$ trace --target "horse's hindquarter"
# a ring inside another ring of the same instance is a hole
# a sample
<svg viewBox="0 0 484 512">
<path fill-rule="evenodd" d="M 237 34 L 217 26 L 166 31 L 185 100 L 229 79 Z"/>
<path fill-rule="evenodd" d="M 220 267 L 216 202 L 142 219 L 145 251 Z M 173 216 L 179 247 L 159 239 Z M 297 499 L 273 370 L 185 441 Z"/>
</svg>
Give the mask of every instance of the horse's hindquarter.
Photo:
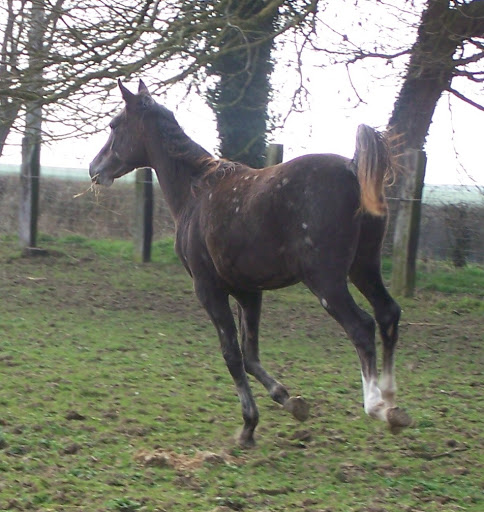
<svg viewBox="0 0 484 512">
<path fill-rule="evenodd" d="M 234 174 L 221 180 L 202 197 L 199 213 L 200 235 L 219 276 L 230 285 L 253 289 L 276 288 L 293 284 L 301 280 L 304 269 L 311 259 L 319 261 L 330 249 L 338 259 L 354 251 L 356 226 L 355 214 L 358 207 L 359 191 L 355 175 L 349 170 L 349 160 L 335 155 L 310 155 L 274 167 Z"/>
</svg>

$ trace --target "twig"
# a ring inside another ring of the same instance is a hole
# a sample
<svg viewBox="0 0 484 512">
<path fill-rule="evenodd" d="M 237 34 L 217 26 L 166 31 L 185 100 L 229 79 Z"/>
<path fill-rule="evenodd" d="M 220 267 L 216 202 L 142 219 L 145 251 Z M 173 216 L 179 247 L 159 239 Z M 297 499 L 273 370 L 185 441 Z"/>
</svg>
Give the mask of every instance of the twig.
<svg viewBox="0 0 484 512">
<path fill-rule="evenodd" d="M 417 322 L 408 322 L 404 324 L 408 326 L 442 326 L 442 324 L 438 323 Z"/>
<path fill-rule="evenodd" d="M 451 450 L 434 455 L 430 455 L 429 458 L 431 460 L 440 458 L 448 456 L 451 456 L 453 453 L 467 451 L 468 449 L 468 447 L 463 447 L 459 448 L 455 448 Z"/>
</svg>

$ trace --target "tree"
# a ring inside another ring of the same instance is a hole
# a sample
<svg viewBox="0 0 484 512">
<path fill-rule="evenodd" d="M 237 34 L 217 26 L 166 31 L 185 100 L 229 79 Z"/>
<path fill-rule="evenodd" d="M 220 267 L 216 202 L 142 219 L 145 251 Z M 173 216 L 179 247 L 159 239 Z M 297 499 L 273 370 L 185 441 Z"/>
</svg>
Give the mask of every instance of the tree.
<svg viewBox="0 0 484 512">
<path fill-rule="evenodd" d="M 104 105 L 109 92 L 115 85 L 115 78 L 150 73 L 158 77 L 159 90 L 177 82 L 185 82 L 188 88 L 193 85 L 205 93 L 206 72 L 207 65 L 227 53 L 246 52 L 248 46 L 255 53 L 257 47 L 298 26 L 313 12 L 318 0 L 267 0 L 253 23 L 266 17 L 268 12 L 278 13 L 278 23 L 273 29 L 247 46 L 246 39 L 226 45 L 235 27 L 248 28 L 247 12 L 232 7 L 238 3 L 231 0 L 141 0 L 118 0 L 108 3 L 97 0 L 60 0 L 46 4 L 49 8 L 44 20 L 42 84 L 32 83 L 28 56 L 32 51 L 28 39 L 29 13 L 33 5 L 41 0 L 8 0 L 6 6 L 0 6 L 0 26 L 4 31 L 0 69 L 0 156 L 8 133 L 12 130 L 21 130 L 25 101 L 39 100 L 42 104 L 45 121 L 43 135 L 44 140 L 96 132 L 105 123 L 106 109 L 91 107 Z"/>
<path fill-rule="evenodd" d="M 422 14 L 416 42 L 412 47 L 405 77 L 389 121 L 389 133 L 395 135 L 398 142 L 398 153 L 405 156 L 412 151 L 422 151 L 437 103 L 444 91 L 448 91 L 465 101 L 484 111 L 484 106 L 480 105 L 452 87 L 453 78 L 460 76 L 478 82 L 484 81 L 484 71 L 470 69 L 469 65 L 478 61 L 484 57 L 484 45 L 478 40 L 484 38 L 484 2 L 476 0 L 465 2 L 446 0 L 429 0 Z M 404 204 L 400 205 L 397 213 L 395 234 L 393 243 L 398 257 L 403 252 L 405 258 L 398 264 L 395 260 L 391 285 L 395 293 L 412 295 L 414 287 L 419 224 L 420 212 L 420 201 L 412 207 Z M 414 166 L 410 167 L 402 164 L 403 172 L 398 176 L 395 188 L 404 201 L 421 200 L 421 193 L 404 197 L 403 190 L 421 191 L 425 174 Z"/>
<path fill-rule="evenodd" d="M 263 166 L 266 145 L 267 111 L 270 95 L 270 78 L 272 71 L 271 53 L 273 46 L 273 39 L 266 36 L 273 34 L 277 15 L 277 8 L 266 9 L 266 3 L 261 0 L 246 0 L 230 6 L 230 16 L 236 15 L 244 21 L 244 26 L 229 26 L 219 46 L 225 50 L 222 55 L 216 57 L 208 66 L 209 74 L 218 76 L 216 83 L 208 92 L 209 102 L 216 115 L 220 144 L 221 155 L 228 159 L 240 161 L 257 168 Z"/>
<path fill-rule="evenodd" d="M 452 86 L 453 80 L 457 77 L 467 78 L 477 83 L 484 81 L 484 71 L 469 67 L 484 58 L 484 46 L 481 40 L 484 36 L 484 2 L 477 0 L 467 2 L 455 0 L 428 0 L 426 7 L 422 14 L 418 30 L 417 39 L 410 51 L 410 57 L 404 79 L 389 122 L 389 130 L 400 138 L 400 147 L 405 148 L 423 149 L 425 141 L 436 105 L 443 92 L 447 91 L 478 108 L 484 111 L 484 106 L 467 97 Z"/>
<path fill-rule="evenodd" d="M 378 79 L 384 79 L 383 74 L 390 75 L 393 81 L 400 87 L 388 121 L 387 129 L 394 145 L 397 163 L 401 166 L 391 190 L 391 196 L 402 199 L 397 207 L 394 246 L 399 253 L 404 246 L 405 255 L 401 269 L 394 265 L 395 272 L 405 274 L 404 284 L 393 289 L 398 293 L 411 294 L 418 238 L 419 201 L 426 170 L 421 168 L 423 157 L 418 155 L 423 150 L 437 103 L 445 92 L 483 111 L 484 106 L 471 96 L 479 94 L 484 78 L 482 67 L 484 52 L 484 2 L 480 0 L 430 0 L 398 2 L 392 0 L 377 3 L 363 0 L 358 0 L 357 5 L 359 12 L 358 20 L 349 25 L 337 24 L 337 12 L 333 14 L 336 23 L 329 25 L 327 19 L 319 19 L 319 26 L 324 34 L 319 38 L 327 43 L 319 49 L 328 55 L 332 64 L 342 63 L 347 66 L 350 83 L 353 69 L 366 63 L 386 63 L 385 70 Z M 354 86 L 354 91 L 358 101 L 363 101 L 363 94 Z M 400 30 L 397 37 L 392 37 L 397 22 Z M 368 37 L 371 32 L 377 33 L 378 39 Z M 411 233 L 411 224 L 418 228 Z M 399 280 L 394 272 L 393 281 Z M 413 201 L 415 207 L 409 208 Z"/>
<path fill-rule="evenodd" d="M 4 9 L 5 10 L 4 17 L 5 23 L 2 42 L 0 50 L 0 81 L 1 85 L 0 100 L 0 156 L 1 156 L 7 137 L 17 117 L 22 105 L 21 99 L 11 95 L 9 91 L 13 90 L 15 79 L 15 75 L 18 69 L 19 54 L 18 45 L 18 39 L 14 34 L 16 26 L 15 21 L 22 17 L 23 5 L 20 11 L 15 14 L 13 6 L 13 0 L 7 0 L 7 4 Z"/>
<path fill-rule="evenodd" d="M 91 108 L 89 101 L 96 97 L 99 105 L 113 86 L 115 77 L 153 70 L 161 76 L 160 87 L 179 81 L 201 84 L 210 63 L 215 63 L 211 73 L 221 77 L 210 96 L 219 116 L 219 126 L 225 151 L 237 141 L 241 148 L 248 147 L 250 152 L 239 156 L 255 165 L 261 164 L 265 149 L 266 113 L 269 99 L 270 53 L 273 38 L 300 23 L 310 12 L 315 0 L 293 2 L 274 0 L 259 2 L 254 9 L 251 2 L 243 2 L 241 7 L 231 0 L 214 1 L 176 0 L 162 2 L 158 0 L 112 2 L 107 4 L 98 0 L 58 0 L 53 4 L 44 0 L 9 0 L 3 10 L 4 36 L 1 49 L 0 76 L 0 157 L 10 130 L 24 131 L 22 146 L 22 198 L 20 210 L 20 238 L 23 246 L 35 247 L 40 171 L 40 141 L 74 135 L 78 137 L 81 131 L 96 131 L 108 112 Z M 230 127 L 235 126 L 234 119 L 244 121 L 233 137 L 226 137 Z M 257 144 L 247 145 L 247 133 L 252 137 L 255 132 Z M 234 93 L 234 82 L 238 88 Z"/>
<path fill-rule="evenodd" d="M 44 39 L 45 1 L 40 0 L 32 3 L 29 15 L 29 28 L 28 39 L 30 51 L 28 57 L 29 82 L 32 88 L 36 87 L 39 92 L 37 97 L 25 102 L 25 129 L 22 144 L 21 189 L 21 198 L 19 210 L 19 236 L 21 245 L 25 247 L 35 247 L 37 242 L 37 224 L 39 193 L 40 165 L 40 156 L 42 121 L 42 104 L 40 100 L 42 93 Z"/>
<path fill-rule="evenodd" d="M 229 21 L 220 40 L 217 53 L 208 65 L 208 76 L 216 75 L 217 82 L 210 88 L 207 95 L 209 103 L 216 115 L 221 155 L 229 159 L 241 161 L 256 168 L 264 166 L 268 123 L 268 107 L 271 97 L 271 84 L 270 80 L 273 69 L 272 55 L 275 37 L 285 30 L 287 26 L 297 24 L 299 30 L 304 33 L 311 33 L 312 29 L 310 21 L 317 8 L 317 1 L 301 2 L 268 2 L 261 0 L 245 0 L 237 2 L 220 2 L 215 4 L 215 9 L 220 12 L 224 9 Z M 237 24 L 231 21 L 237 19 Z"/>
<path fill-rule="evenodd" d="M 401 86 L 388 125 L 389 132 L 398 136 L 400 152 L 423 149 L 437 101 L 446 92 L 480 109 L 484 109 L 466 90 L 469 83 L 479 86 L 484 81 L 484 74 L 479 66 L 484 55 L 484 3 L 480 0 L 417 0 L 376 2 L 369 0 L 338 2 L 319 2 L 315 0 L 242 0 L 171 0 L 115 1 L 107 4 L 98 0 L 56 0 L 45 18 L 42 75 L 41 84 L 31 84 L 29 64 L 28 12 L 33 0 L 7 0 L 0 21 L 4 30 L 0 68 L 0 155 L 9 129 L 18 129 L 25 102 L 39 99 L 46 119 L 43 138 L 59 136 L 52 126 L 59 120 L 64 128 L 63 136 L 98 130 L 108 112 L 91 108 L 93 98 L 105 99 L 116 77 L 151 72 L 158 76 L 159 90 L 181 80 L 207 96 L 216 113 L 220 132 L 222 153 L 258 165 L 264 144 L 263 129 L 267 120 L 267 102 L 262 99 L 270 94 L 269 79 L 272 70 L 273 44 L 283 34 L 300 32 L 295 39 L 303 42 L 300 49 L 310 40 L 313 48 L 320 51 L 321 65 L 346 64 L 352 86 L 351 69 L 366 61 L 384 61 L 390 74 Z M 397 180 L 397 193 L 414 177 L 410 171 Z M 396 25 L 405 29 L 403 37 L 391 38 Z M 297 51 L 296 70 L 301 74 L 304 60 Z M 386 22 L 381 21 L 379 12 L 385 12 Z M 355 86 L 356 96 L 360 102 L 362 98 Z M 317 26 L 318 38 L 311 38 Z"/>
<path fill-rule="evenodd" d="M 89 106 L 87 97 L 102 98 L 114 84 L 114 77 L 152 69 L 161 70 L 161 86 L 187 79 L 199 83 L 208 70 L 219 79 L 207 95 L 217 115 L 223 153 L 227 156 L 235 156 L 255 166 L 262 165 L 265 151 L 265 137 L 270 74 L 272 69 L 270 57 L 273 40 L 276 36 L 298 25 L 314 10 L 317 0 L 237 2 L 230 0 L 200 2 L 193 0 L 182 1 L 132 0 L 107 4 L 98 0 L 58 0 L 52 5 L 45 0 L 9 0 L 5 9 L 5 32 L 0 71 L 0 157 L 9 133 L 12 129 L 20 130 L 23 118 L 25 129 L 22 145 L 22 187 L 20 213 L 20 240 L 24 247 L 35 247 L 40 171 L 40 140 L 79 134 L 79 127 L 98 129 L 100 119 L 105 119 L 106 111 L 97 112 Z"/>
</svg>

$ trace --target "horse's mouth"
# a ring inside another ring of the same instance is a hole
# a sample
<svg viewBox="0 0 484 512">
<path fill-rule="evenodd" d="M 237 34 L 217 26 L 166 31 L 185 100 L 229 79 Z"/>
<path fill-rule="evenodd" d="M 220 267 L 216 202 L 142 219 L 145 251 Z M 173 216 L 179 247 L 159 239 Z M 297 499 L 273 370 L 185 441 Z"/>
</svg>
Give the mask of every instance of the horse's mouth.
<svg viewBox="0 0 484 512">
<path fill-rule="evenodd" d="M 108 187 L 111 186 L 114 180 L 113 178 L 107 177 L 105 174 L 97 173 L 91 176 L 91 183 L 94 185 L 99 185 Z"/>
</svg>

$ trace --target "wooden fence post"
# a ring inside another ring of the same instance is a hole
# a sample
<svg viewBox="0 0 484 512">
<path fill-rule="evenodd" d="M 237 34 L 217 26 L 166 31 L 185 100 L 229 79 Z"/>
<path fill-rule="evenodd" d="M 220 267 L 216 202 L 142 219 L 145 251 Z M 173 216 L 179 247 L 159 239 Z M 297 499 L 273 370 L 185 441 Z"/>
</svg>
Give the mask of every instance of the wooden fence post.
<svg viewBox="0 0 484 512">
<path fill-rule="evenodd" d="M 151 248 L 153 233 L 153 187 L 152 172 L 151 168 L 141 168 L 136 170 L 135 185 L 136 192 L 134 238 L 134 257 L 137 262 L 149 262 L 151 259 Z"/>
<path fill-rule="evenodd" d="M 407 149 L 400 158 L 400 164 L 403 170 L 404 174 L 400 191 L 400 201 L 396 217 L 393 241 L 393 258 L 392 267 L 391 290 L 394 295 L 410 297 L 414 295 L 416 275 L 416 264 L 421 213 L 421 202 L 426 163 L 426 155 L 424 151 L 413 149 Z"/>
<path fill-rule="evenodd" d="M 275 165 L 283 161 L 283 144 L 269 144 L 267 148 L 266 157 L 266 163 L 265 161 L 266 166 L 270 166 Z"/>
<path fill-rule="evenodd" d="M 21 246 L 26 250 L 29 248 L 35 248 L 37 244 L 37 229 L 39 209 L 39 191 L 40 169 L 40 142 L 35 140 L 30 136 L 25 136 L 22 140 L 22 156 L 20 194 L 19 217 L 19 241 Z"/>
</svg>

